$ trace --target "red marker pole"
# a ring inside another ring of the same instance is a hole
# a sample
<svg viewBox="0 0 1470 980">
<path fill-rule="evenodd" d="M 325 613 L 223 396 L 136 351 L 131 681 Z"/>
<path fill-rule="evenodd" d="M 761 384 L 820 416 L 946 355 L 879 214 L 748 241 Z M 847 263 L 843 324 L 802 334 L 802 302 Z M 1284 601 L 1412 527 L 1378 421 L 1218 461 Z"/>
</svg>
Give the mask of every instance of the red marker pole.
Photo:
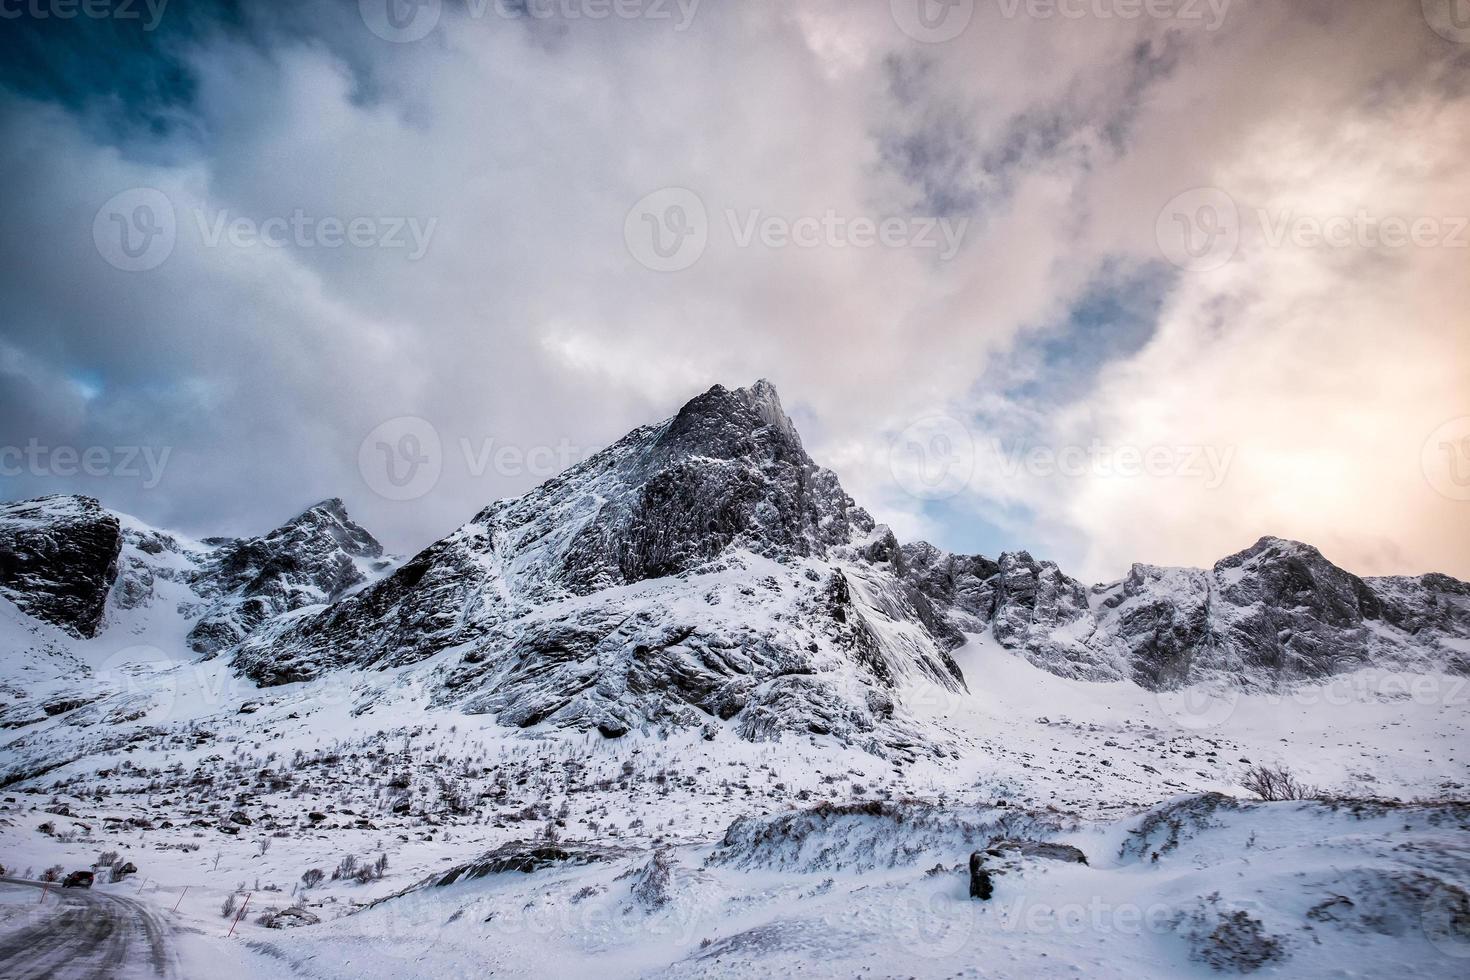
<svg viewBox="0 0 1470 980">
<path fill-rule="evenodd" d="M 151 879 L 145 878 L 142 883 L 139 887 L 137 894 L 140 895 L 146 883 Z"/>
<path fill-rule="evenodd" d="M 227 935 L 227 938 L 232 937 L 235 927 L 243 916 L 250 900 L 251 893 L 247 893 L 247 896 L 235 918 Z"/>
<path fill-rule="evenodd" d="M 185 885 L 183 891 L 175 906 L 172 911 L 177 912 L 183 898 L 186 894 L 189 886 Z"/>
<path fill-rule="evenodd" d="M 43 904 L 46 896 L 49 890 L 49 882 L 43 882 L 43 889 L 41 897 L 39 901 Z"/>
</svg>

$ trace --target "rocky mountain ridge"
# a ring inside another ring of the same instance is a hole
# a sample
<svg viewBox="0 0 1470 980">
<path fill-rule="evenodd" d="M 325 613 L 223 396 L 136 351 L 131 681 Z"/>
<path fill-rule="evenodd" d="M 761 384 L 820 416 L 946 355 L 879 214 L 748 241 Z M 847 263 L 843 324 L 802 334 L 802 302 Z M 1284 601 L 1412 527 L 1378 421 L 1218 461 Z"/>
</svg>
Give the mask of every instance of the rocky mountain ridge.
<svg viewBox="0 0 1470 980">
<path fill-rule="evenodd" d="M 992 631 L 998 642 L 1051 672 L 1088 681 L 1129 680 L 1151 690 L 1172 689 L 1205 680 L 1227 681 L 1247 688 L 1279 689 L 1370 666 L 1391 669 L 1433 669 L 1470 675 L 1470 585 L 1444 575 L 1360 578 L 1332 564 L 1315 547 L 1266 536 L 1256 544 L 1205 569 L 1134 565 L 1124 580 L 1089 587 L 1023 552 L 1002 554 L 998 559 L 950 555 L 923 542 L 901 549 L 898 573 L 968 632 Z"/>
<path fill-rule="evenodd" d="M 334 498 L 259 537 L 192 541 L 107 511 L 90 498 L 60 496 L 0 506 L 0 593 L 23 613 L 87 640 L 105 635 L 110 620 L 157 602 L 175 604 L 185 646 L 265 688 L 355 672 L 419 669 L 433 705 L 494 716 L 505 725 L 585 728 L 612 738 L 644 727 L 726 729 L 752 741 L 800 731 L 908 752 L 926 744 L 927 733 L 905 703 L 904 689 L 919 679 L 959 693 L 968 683 L 948 653 L 972 634 L 988 633 L 1002 646 L 1059 676 L 1168 690 L 1203 681 L 1274 690 L 1364 667 L 1470 673 L 1470 585 L 1442 575 L 1363 579 L 1340 569 L 1310 546 L 1268 537 L 1204 570 L 1136 565 L 1121 581 L 1089 587 L 1027 552 L 956 556 L 923 542 L 902 544 L 845 493 L 835 475 L 811 460 L 769 382 L 742 389 L 711 388 L 663 423 L 646 426 L 519 498 L 494 502 L 457 530 L 398 566 Z"/>
</svg>

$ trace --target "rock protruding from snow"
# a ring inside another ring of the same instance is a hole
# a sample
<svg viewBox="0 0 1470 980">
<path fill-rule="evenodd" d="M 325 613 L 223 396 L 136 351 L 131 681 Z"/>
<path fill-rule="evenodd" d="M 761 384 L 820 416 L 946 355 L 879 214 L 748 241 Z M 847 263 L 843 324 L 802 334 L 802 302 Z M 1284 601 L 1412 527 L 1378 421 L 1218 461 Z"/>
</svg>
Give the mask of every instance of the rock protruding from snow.
<svg viewBox="0 0 1470 980">
<path fill-rule="evenodd" d="M 118 558 L 123 543 L 119 518 L 104 509 L 96 499 L 80 496 L 53 496 L 0 505 L 0 592 L 26 614 L 61 628 L 78 637 L 93 637 L 102 625 L 109 591 L 116 575 Z"/>
</svg>

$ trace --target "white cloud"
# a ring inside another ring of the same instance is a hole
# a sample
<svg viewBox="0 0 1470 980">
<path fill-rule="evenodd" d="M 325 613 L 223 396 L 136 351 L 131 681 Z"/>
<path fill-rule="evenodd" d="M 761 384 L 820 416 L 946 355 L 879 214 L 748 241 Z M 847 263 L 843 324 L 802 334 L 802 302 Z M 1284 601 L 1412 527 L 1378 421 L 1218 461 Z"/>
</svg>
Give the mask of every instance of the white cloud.
<svg viewBox="0 0 1470 980">
<path fill-rule="evenodd" d="M 1462 413 L 1466 326 L 1463 251 L 1303 253 L 1246 238 L 1236 262 L 1217 273 L 1179 277 L 1153 342 L 1062 402 L 1014 402 L 977 382 L 1039 327 L 1057 322 L 1107 265 L 1162 261 L 1154 231 L 1161 207 L 1180 190 L 1214 183 L 1248 206 L 1466 213 L 1466 99 L 1454 80 L 1453 50 L 1407 11 L 1366 4 L 1233 9 L 1218 33 L 1165 22 L 1007 20 L 983 3 L 971 28 L 950 44 L 916 45 L 897 30 L 887 6 L 703 4 L 687 32 L 648 22 L 529 23 L 452 18 L 420 43 L 387 44 L 352 19 L 317 24 L 328 44 L 275 32 L 248 44 L 210 36 L 189 50 L 199 89 L 191 137 L 112 149 L 79 117 L 12 101 L 3 126 L 19 258 L 9 264 L 13 348 L 61 377 L 77 366 L 100 372 L 106 387 L 83 408 L 59 393 L 3 439 L 51 429 L 71 439 L 111 439 L 123 419 L 176 448 L 174 477 L 151 494 L 123 486 L 90 487 L 119 506 L 197 530 L 253 530 L 320 495 L 340 494 L 398 549 L 413 548 L 460 522 L 489 499 L 529 489 L 525 474 L 477 474 L 451 457 L 433 494 L 408 504 L 378 500 L 355 472 L 361 438 L 396 414 L 429 418 L 451 448 L 463 439 L 521 446 L 601 446 L 709 385 L 771 377 L 801 421 L 809 449 L 903 535 L 953 536 L 967 509 L 1004 528 L 1009 543 L 1053 554 L 1086 574 L 1115 575 L 1132 559 L 1206 563 L 1266 532 L 1303 536 L 1361 570 L 1470 569 L 1452 540 L 1467 524 L 1464 504 L 1426 495 L 1417 449 L 1434 425 Z M 1167 480 L 1045 479 L 1011 474 L 985 458 L 973 487 L 939 519 L 894 481 L 887 443 L 914 420 L 937 412 L 1002 419 L 992 437 L 1236 446 L 1228 482 L 1213 492 Z M 921 214 L 927 200 L 973 204 L 961 251 L 948 263 L 921 249 L 740 247 L 726 228 L 726 210 L 782 216 Z M 206 249 L 187 233 L 195 207 L 247 216 L 413 217 L 437 222 L 422 260 L 385 248 Z M 87 235 L 100 202 L 134 185 L 162 188 L 181 211 L 179 246 L 158 271 L 128 276 L 98 261 Z M 660 274 L 641 267 L 622 239 L 629 207 L 665 185 L 694 189 L 712 216 L 708 249 L 689 270 Z"/>
</svg>

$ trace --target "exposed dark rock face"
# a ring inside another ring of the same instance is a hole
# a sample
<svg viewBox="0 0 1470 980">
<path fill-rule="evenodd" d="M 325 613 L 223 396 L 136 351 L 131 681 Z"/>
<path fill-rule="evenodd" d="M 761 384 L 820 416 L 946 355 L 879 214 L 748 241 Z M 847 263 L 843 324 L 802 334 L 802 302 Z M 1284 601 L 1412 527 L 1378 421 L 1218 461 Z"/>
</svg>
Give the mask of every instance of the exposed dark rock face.
<svg viewBox="0 0 1470 980">
<path fill-rule="evenodd" d="M 982 556 L 951 555 L 923 541 L 902 546 L 905 580 L 960 622 L 969 630 L 977 632 L 995 616 L 998 583 L 994 581 L 1000 570 L 999 564 Z"/>
<path fill-rule="evenodd" d="M 1439 573 L 1432 573 L 1415 577 L 1403 576 L 1370 578 L 1363 580 L 1381 601 L 1385 620 L 1420 641 L 1431 643 L 1443 638 L 1470 638 L 1470 584 Z M 1448 665 L 1455 673 L 1470 674 L 1470 654 L 1462 650 L 1450 653 Z"/>
<path fill-rule="evenodd" d="M 211 603 L 189 634 L 189 643 L 197 652 L 214 653 L 234 645 L 269 619 L 305 606 L 330 603 L 366 581 L 368 572 L 382 567 L 383 549 L 373 536 L 349 517 L 341 500 L 333 498 L 316 505 L 289 522 L 262 536 L 238 539 L 214 539 L 215 549 L 203 557 L 192 584 L 196 592 Z"/>
<path fill-rule="evenodd" d="M 122 539 L 120 521 L 91 497 L 55 496 L 17 503 L 0 504 L 0 593 L 29 615 L 59 627 L 79 637 L 94 637 L 103 622 L 108 594 L 116 574 Z"/>
</svg>

